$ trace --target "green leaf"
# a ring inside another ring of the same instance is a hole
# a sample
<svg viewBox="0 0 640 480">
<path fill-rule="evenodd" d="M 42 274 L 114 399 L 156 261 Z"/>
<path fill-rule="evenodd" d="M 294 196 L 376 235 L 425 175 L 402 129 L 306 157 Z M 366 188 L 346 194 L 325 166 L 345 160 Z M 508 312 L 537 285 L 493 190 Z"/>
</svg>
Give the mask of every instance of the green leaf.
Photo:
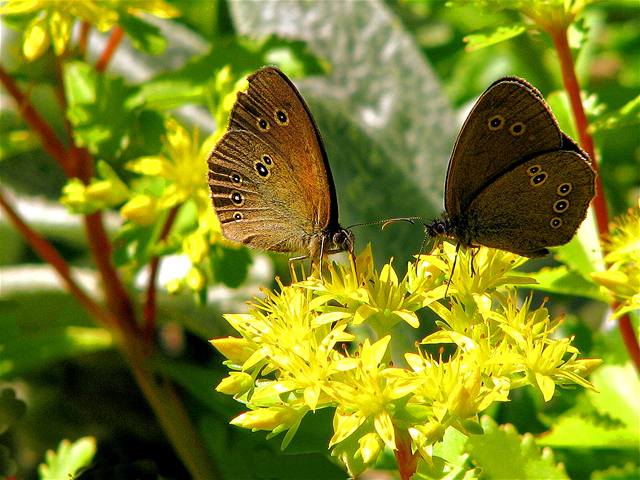
<svg viewBox="0 0 640 480">
<path fill-rule="evenodd" d="M 345 472 L 328 459 L 326 452 L 311 454 L 289 454 L 280 450 L 280 438 L 275 438 L 266 442 L 261 434 L 235 428 L 229 430 L 228 425 L 209 415 L 204 415 L 199 426 L 200 431 L 209 451 L 220 469 L 222 478 L 235 479 L 293 479 L 316 480 L 338 480 L 346 478 Z"/>
<path fill-rule="evenodd" d="M 608 295 L 602 291 L 600 287 L 585 277 L 573 271 L 568 270 L 567 266 L 563 266 L 552 268 L 544 268 L 538 272 L 527 273 L 539 283 L 526 286 L 533 290 L 538 290 L 553 293 L 589 298 L 606 303 L 609 301 Z"/>
<path fill-rule="evenodd" d="M 401 216 L 432 216 L 440 213 L 446 167 L 457 128 L 454 115 L 436 77 L 413 39 L 381 1 L 355 2 L 347 9 L 338 8 L 339 2 L 310 3 L 299 0 L 271 4 L 268 10 L 243 2 L 230 2 L 229 6 L 238 30 L 245 35 L 281 35 L 306 41 L 311 51 L 331 64 L 331 73 L 325 78 L 315 78 L 296 82 L 308 103 L 324 138 L 340 205 L 340 223 L 344 225 Z M 377 258 L 395 257 L 402 263 L 419 250 L 423 235 L 422 229 L 406 225 L 396 225 L 383 232 L 377 227 L 364 227 L 355 231 L 358 248 L 371 242 Z"/>
<path fill-rule="evenodd" d="M 258 41 L 235 37 L 218 39 L 207 54 L 194 58 L 178 70 L 162 73 L 141 85 L 137 97 L 139 102 L 144 101 L 148 108 L 168 109 L 179 107 L 186 103 L 204 103 L 210 84 L 215 77 L 215 72 L 226 66 L 231 66 L 233 74 L 239 77 L 247 74 L 267 64 L 281 62 L 290 67 L 293 74 L 318 73 L 324 70 L 320 62 L 309 52 L 305 43 L 298 41 L 284 39 L 268 35 L 264 40 Z"/>
<path fill-rule="evenodd" d="M 51 365 L 55 361 L 85 353 L 98 351 L 113 347 L 113 338 L 107 330 L 93 326 L 86 313 L 73 298 L 65 293 L 29 291 L 28 295 L 17 294 L 0 296 L 0 344 L 2 348 L 2 355 L 0 359 L 0 378 L 10 378 Z"/>
<path fill-rule="evenodd" d="M 91 65 L 78 61 L 65 63 L 64 73 L 65 89 L 68 104 L 66 114 L 73 127 L 74 138 L 78 146 L 87 147 L 91 153 L 99 157 L 110 159 L 117 156 L 128 144 L 133 111 L 140 106 L 139 99 L 132 96 L 136 91 L 135 87 L 126 86 L 122 78 L 113 78 L 105 74 L 98 74 Z"/>
<path fill-rule="evenodd" d="M 8 478 L 12 477 L 15 478 L 17 469 L 17 464 L 12 455 L 9 449 L 3 445 L 0 445 L 0 477 L 4 478 Z"/>
<path fill-rule="evenodd" d="M 640 396 L 640 383 L 632 365 L 629 363 L 624 366 L 609 365 L 601 367 L 592 374 L 591 379 L 598 392 L 586 391 L 582 394 L 586 400 L 551 422 L 551 431 L 540 438 L 539 443 L 554 447 L 579 448 L 615 448 L 638 449 L 638 433 L 640 429 L 640 412 L 637 407 L 637 401 Z"/>
<path fill-rule="evenodd" d="M 632 127 L 640 124 L 640 94 L 628 102 L 618 110 L 601 115 L 590 126 L 591 132 L 598 132 L 604 130 L 608 130 Z M 636 135 L 640 132 L 635 128 Z"/>
<path fill-rule="evenodd" d="M 632 464 L 628 463 L 622 467 L 613 466 L 605 470 L 594 471 L 591 476 L 591 480 L 637 480 L 640 476 L 640 467 L 636 464 Z"/>
<path fill-rule="evenodd" d="M 10 388 L 4 388 L 0 394 L 0 435 L 5 433 L 19 418 L 23 416 L 26 411 L 26 405 L 23 401 L 16 398 L 16 395 L 14 390 Z"/>
<path fill-rule="evenodd" d="M 234 248 L 215 245 L 211 250 L 209 257 L 213 277 L 215 281 L 220 282 L 231 288 L 237 288 L 243 283 L 247 276 L 249 267 L 252 261 L 252 257 L 246 248 Z"/>
<path fill-rule="evenodd" d="M 555 462 L 550 450 L 541 451 L 535 444 L 532 437 L 528 435 L 520 436 L 512 425 L 497 426 L 496 421 L 485 415 L 481 420 L 485 435 L 471 435 L 466 445 L 466 449 L 473 463 L 480 468 L 487 478 L 550 479 L 569 479 L 561 464 Z"/>
<path fill-rule="evenodd" d="M 90 464 L 96 452 L 96 441 L 94 437 L 83 437 L 72 443 L 65 439 L 59 444 L 57 452 L 48 451 L 46 455 L 46 463 L 40 464 L 38 471 L 41 480 L 53 480 L 70 479 L 74 478 L 79 471 Z"/>
<path fill-rule="evenodd" d="M 156 55 L 161 53 L 166 49 L 167 40 L 163 37 L 159 28 L 146 22 L 135 16 L 124 14 L 120 15 L 118 23 L 127 34 L 135 48 L 152 55 Z"/>
<path fill-rule="evenodd" d="M 467 36 L 463 39 L 467 44 L 466 51 L 470 52 L 485 48 L 518 36 L 527 30 L 527 26 L 526 25 L 519 23 L 507 26 L 500 26 L 493 30 L 485 33 L 475 33 Z"/>
</svg>

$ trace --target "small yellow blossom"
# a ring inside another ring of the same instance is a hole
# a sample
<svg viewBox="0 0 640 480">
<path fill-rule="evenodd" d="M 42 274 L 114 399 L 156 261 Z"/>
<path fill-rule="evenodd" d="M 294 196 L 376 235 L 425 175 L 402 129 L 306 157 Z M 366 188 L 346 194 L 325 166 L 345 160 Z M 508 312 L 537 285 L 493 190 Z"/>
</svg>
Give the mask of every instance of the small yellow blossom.
<svg viewBox="0 0 640 480">
<path fill-rule="evenodd" d="M 77 178 L 71 178 L 63 188 L 60 202 L 75 213 L 82 214 L 88 214 L 114 206 L 123 203 L 129 195 L 129 190 L 125 183 L 123 183 L 113 169 L 104 161 L 97 162 L 97 170 L 99 178 L 92 178 L 88 185 Z"/>
<path fill-rule="evenodd" d="M 445 246 L 441 253 L 421 256 L 401 279 L 389 261 L 378 273 L 369 247 L 350 265 L 328 264 L 328 273 L 321 278 L 309 277 L 273 292 L 265 289 L 263 298 L 253 300 L 247 313 L 224 315 L 241 338 L 214 339 L 211 343 L 229 359 L 226 363 L 233 372 L 217 387 L 251 409 L 231 422 L 246 428 L 271 430 L 271 435 L 284 431 L 283 447 L 290 441 L 306 412 L 333 407 L 333 434 L 328 444 L 332 454 L 355 476 L 374 463 L 384 450 L 398 450 L 398 441 L 410 442 L 410 449 L 430 464 L 434 444 L 440 441 L 449 427 L 467 434 L 482 432 L 478 415 L 494 403 L 508 401 L 511 390 L 528 385 L 539 389 L 546 401 L 553 397 L 557 385 L 593 386 L 584 378 L 600 363 L 597 359 L 579 359 L 571 338 L 555 338 L 562 318 L 551 318 L 544 305 L 533 309 L 530 298 L 519 305 L 515 284 L 530 280 L 513 275 L 509 270 L 525 261 L 511 254 L 484 248 L 475 253 L 473 274 L 471 270 L 471 254 L 462 251 L 449 290 L 452 298 L 443 298 L 451 272 L 453 247 Z M 403 321 L 419 327 L 418 309 L 428 307 L 439 315 L 438 328 L 411 351 L 393 352 L 393 325 Z M 449 357 L 436 359 L 421 349 L 435 344 L 452 344 L 457 348 Z M 355 346 L 356 334 L 361 337 L 372 332 Z"/>
<path fill-rule="evenodd" d="M 254 380 L 251 376 L 243 372 L 231 372 L 229 376 L 222 380 L 216 388 L 216 390 L 222 393 L 230 395 L 241 395 L 247 392 L 253 386 Z"/>
<path fill-rule="evenodd" d="M 609 267 L 605 272 L 595 272 L 590 275 L 598 283 L 609 290 L 614 297 L 620 304 L 615 313 L 617 317 L 627 312 L 640 309 L 640 199 L 636 208 L 629 209 L 628 213 L 617 219 L 613 224 L 609 235 L 604 244 L 606 254 L 605 261 Z"/>
<path fill-rule="evenodd" d="M 120 213 L 123 218 L 127 220 L 142 226 L 148 226 L 153 224 L 157 218 L 158 214 L 158 210 L 157 199 L 149 195 L 143 194 L 137 194 L 129 199 L 125 205 L 120 209 Z"/>
<path fill-rule="evenodd" d="M 26 28 L 23 37 L 23 52 L 28 61 L 32 61 L 42 55 L 52 43 L 56 55 L 62 55 L 66 50 L 70 40 L 75 20 L 82 20 L 94 26 L 103 32 L 107 31 L 117 24 L 121 13 L 135 15 L 145 13 L 163 18 L 171 18 L 179 15 L 179 11 L 163 0 L 68 0 L 9 0 L 0 6 L 0 15 L 29 15 L 33 17 L 31 21 Z"/>
<path fill-rule="evenodd" d="M 111 28 L 118 20 L 118 15 L 116 11 L 100 2 L 93 0 L 62 1 L 54 0 L 9 0 L 0 7 L 0 15 L 32 15 L 33 18 L 24 31 L 23 52 L 28 61 L 36 59 L 53 43 L 55 55 L 61 55 L 65 50 L 69 42 L 74 23 L 78 18 L 94 25 L 101 31 L 105 31 Z"/>
</svg>

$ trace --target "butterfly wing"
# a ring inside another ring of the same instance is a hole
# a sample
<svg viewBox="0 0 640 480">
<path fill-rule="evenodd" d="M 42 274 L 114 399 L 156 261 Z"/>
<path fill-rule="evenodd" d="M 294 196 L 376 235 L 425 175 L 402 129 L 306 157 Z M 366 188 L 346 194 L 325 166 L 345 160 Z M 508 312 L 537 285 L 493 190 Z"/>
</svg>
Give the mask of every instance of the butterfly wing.
<svg viewBox="0 0 640 480">
<path fill-rule="evenodd" d="M 310 239 L 324 230 L 338 228 L 338 212 L 335 190 L 327 158 L 318 129 L 302 97 L 285 75 L 276 68 L 266 67 L 248 77 L 249 86 L 246 92 L 240 92 L 231 113 L 229 130 L 209 155 L 209 180 L 214 205 L 226 237 L 261 249 L 286 252 L 301 251 L 307 253 Z"/>
<path fill-rule="evenodd" d="M 595 173 L 586 158 L 577 151 L 562 150 L 538 155 L 503 174 L 479 193 L 469 206 L 465 215 L 472 242 L 532 257 L 546 253 L 546 247 L 564 244 L 570 240 L 584 219 L 590 202 L 595 193 Z"/>
<path fill-rule="evenodd" d="M 514 77 L 507 77 L 497 81 L 489 87 L 477 101 L 463 126 L 456 142 L 448 168 L 445 192 L 445 209 L 449 215 L 456 216 L 465 210 L 483 188 L 512 166 L 514 162 L 523 161 L 538 153 L 560 149 L 563 144 L 563 136 L 552 113 L 537 90 L 525 81 Z"/>
<path fill-rule="evenodd" d="M 290 181 L 300 184 L 305 194 L 304 199 L 309 205 L 310 209 L 317 213 L 320 228 L 336 228 L 338 224 L 338 207 L 335 189 L 328 160 L 319 129 L 304 100 L 292 82 L 276 67 L 265 67 L 248 77 L 248 88 L 246 92 L 239 92 L 235 106 L 231 113 L 230 128 L 250 131 L 271 145 L 278 145 L 285 150 L 292 167 L 293 175 Z"/>
</svg>

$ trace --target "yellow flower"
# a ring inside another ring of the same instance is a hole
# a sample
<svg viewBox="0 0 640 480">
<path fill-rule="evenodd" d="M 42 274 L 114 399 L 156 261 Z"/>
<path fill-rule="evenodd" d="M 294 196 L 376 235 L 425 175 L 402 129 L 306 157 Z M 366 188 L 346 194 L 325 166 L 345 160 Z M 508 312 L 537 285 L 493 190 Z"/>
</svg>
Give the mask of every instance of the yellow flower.
<svg viewBox="0 0 640 480">
<path fill-rule="evenodd" d="M 616 312 L 616 317 L 633 310 L 640 310 L 640 199 L 637 207 L 630 209 L 627 214 L 620 217 L 613 223 L 610 233 L 604 244 L 606 254 L 605 261 L 610 267 L 604 272 L 595 272 L 590 275 L 595 281 L 609 290 L 620 304 Z"/>
<path fill-rule="evenodd" d="M 137 194 L 128 200 L 126 204 L 121 208 L 120 212 L 122 217 L 127 220 L 143 226 L 148 226 L 153 224 L 157 218 L 158 214 L 157 201 L 154 197 L 144 194 Z"/>
<path fill-rule="evenodd" d="M 281 406 L 272 407 L 246 412 L 234 418 L 230 423 L 236 425 L 255 430 L 272 430 L 291 427 L 298 419 L 300 415 L 300 411 L 291 407 Z"/>
<path fill-rule="evenodd" d="M 97 171 L 98 177 L 91 179 L 89 184 L 87 185 L 77 178 L 69 179 L 63 189 L 63 194 L 59 201 L 74 213 L 83 214 L 88 214 L 114 206 L 123 203 L 129 195 L 129 190 L 126 184 L 122 182 L 113 169 L 104 161 L 97 162 Z"/>
<path fill-rule="evenodd" d="M 100 0 L 9 0 L 0 7 L 0 15 L 33 15 L 32 19 L 25 30 L 23 37 L 23 52 L 26 58 L 31 61 L 39 57 L 53 43 L 55 55 L 61 55 L 66 50 L 73 30 L 73 25 L 77 19 L 85 21 L 104 32 L 112 28 L 119 20 L 120 12 L 126 14 L 137 15 L 145 13 L 163 18 L 171 18 L 179 15 L 179 11 L 163 0 Z"/>
<path fill-rule="evenodd" d="M 24 32 L 23 47 L 23 53 L 29 61 L 36 59 L 53 43 L 55 55 L 61 55 L 65 50 L 69 42 L 74 22 L 79 19 L 89 22 L 102 31 L 110 29 L 118 20 L 118 14 L 113 8 L 105 7 L 102 1 L 88 0 L 61 1 L 56 0 L 10 0 L 0 7 L 0 15 L 22 15 L 31 14 L 33 18 Z"/>
<path fill-rule="evenodd" d="M 389 261 L 378 274 L 369 247 L 351 265 L 328 265 L 328 276 L 309 278 L 286 287 L 279 283 L 279 292 L 264 291 L 264 297 L 251 302 L 248 313 L 224 315 L 241 336 L 211 341 L 228 359 L 227 364 L 234 372 L 217 387 L 252 409 L 232 422 L 238 426 L 271 430 L 272 434 L 286 430 L 283 446 L 289 442 L 306 412 L 328 407 L 335 408 L 330 451 L 354 476 L 376 461 L 384 449 L 395 450 L 397 439 L 406 439 L 416 453 L 429 463 L 434 443 L 440 441 L 450 426 L 466 434 L 482 432 L 477 415 L 495 402 L 506 402 L 512 389 L 531 384 L 539 389 L 547 401 L 554 393 L 555 386 L 576 384 L 592 389 L 584 377 L 600 363 L 594 359 L 579 359 L 571 338 L 553 338 L 561 319 L 551 319 L 543 305 L 533 310 L 530 299 L 519 305 L 515 287 L 495 291 L 498 287 L 522 281 L 508 272 L 523 260 L 510 254 L 480 249 L 476 254 L 474 276 L 468 263 L 455 275 L 451 301 L 441 302 L 452 259 L 450 246 L 440 255 L 423 255 L 401 280 Z M 452 355 L 436 359 L 416 346 L 415 351 L 393 352 L 392 326 L 402 320 L 414 326 L 420 325 L 416 310 L 427 306 L 439 315 L 438 330 L 422 340 L 422 345 L 453 344 L 457 347 Z M 351 330 L 366 338 L 356 346 L 347 344 L 356 338 Z M 463 254 L 458 263 L 470 262 L 469 254 Z M 393 366 L 391 358 L 407 361 Z"/>
</svg>

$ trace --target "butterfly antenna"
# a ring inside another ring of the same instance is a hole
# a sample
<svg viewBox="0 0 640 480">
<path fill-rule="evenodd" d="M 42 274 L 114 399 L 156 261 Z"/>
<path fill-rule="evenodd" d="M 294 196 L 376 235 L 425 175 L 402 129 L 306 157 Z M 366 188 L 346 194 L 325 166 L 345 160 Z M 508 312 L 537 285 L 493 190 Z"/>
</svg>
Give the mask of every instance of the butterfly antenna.
<svg viewBox="0 0 640 480">
<path fill-rule="evenodd" d="M 415 220 L 421 220 L 423 217 L 415 217 L 403 217 L 387 219 L 369 222 L 359 223 L 354 224 L 347 227 L 346 229 L 350 229 L 354 227 L 376 225 L 383 224 L 382 230 L 389 224 L 404 221 L 408 222 L 415 225 Z"/>
</svg>

